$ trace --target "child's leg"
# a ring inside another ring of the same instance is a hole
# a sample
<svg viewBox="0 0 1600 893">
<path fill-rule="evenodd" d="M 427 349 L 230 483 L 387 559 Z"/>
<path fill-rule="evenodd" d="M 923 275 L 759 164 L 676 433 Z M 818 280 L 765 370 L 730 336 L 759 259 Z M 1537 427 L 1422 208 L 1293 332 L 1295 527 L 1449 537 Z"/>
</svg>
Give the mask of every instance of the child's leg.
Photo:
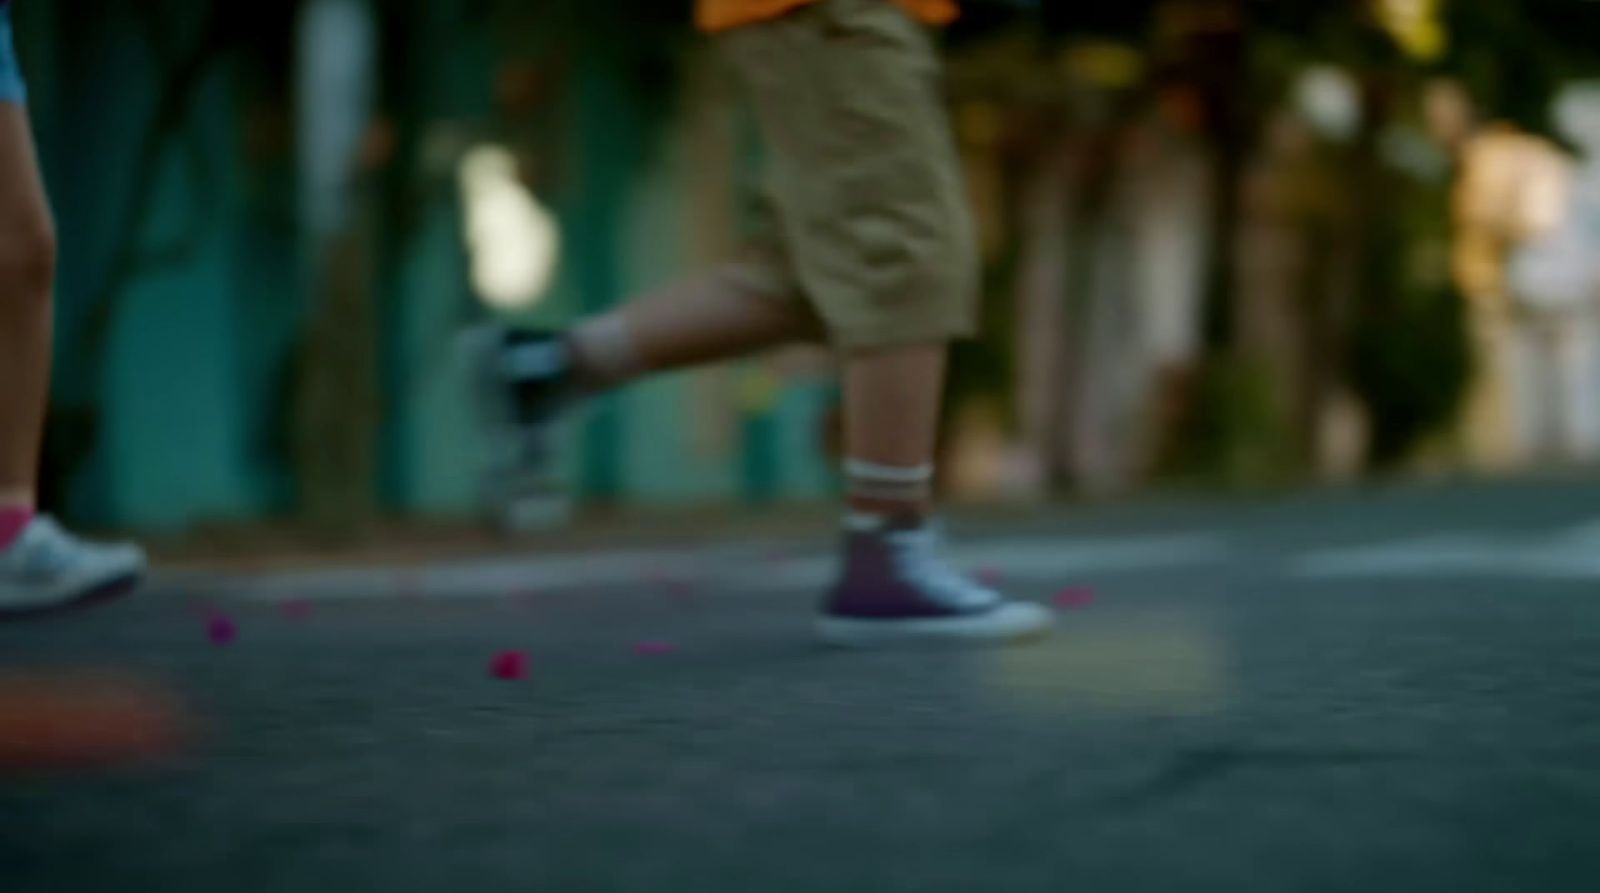
<svg viewBox="0 0 1600 893">
<path fill-rule="evenodd" d="M 51 297 L 55 251 L 53 227 L 40 177 L 25 109 L 14 102 L 0 102 L 0 234 L 0 344 L 0 549 L 19 533 L 33 507 L 51 347 Z"/>
<path fill-rule="evenodd" d="M 755 268 L 735 264 L 635 300 L 614 311 L 583 322 L 568 334 L 581 382 L 590 389 L 614 386 L 643 375 L 731 358 L 798 341 L 819 340 L 823 335 L 822 325 L 808 306 Z"/>
<path fill-rule="evenodd" d="M 855 352 L 846 358 L 844 369 L 846 448 L 851 461 L 849 503 L 853 511 L 886 516 L 923 516 L 931 504 L 931 480 L 947 353 L 943 342 L 873 351 Z"/>
<path fill-rule="evenodd" d="M 784 234 L 793 278 L 818 311 L 844 358 L 847 476 L 851 508 L 887 516 L 921 516 L 928 510 L 948 342 L 974 333 L 978 295 L 975 238 L 951 130 L 940 100 L 937 57 L 927 33 L 895 4 L 862 0 L 822 0 L 778 20 L 737 30 L 722 38 L 726 54 L 750 93 L 769 152 L 770 191 Z"/>
<path fill-rule="evenodd" d="M 1037 606 L 1009 602 L 959 572 L 942 558 L 937 527 L 929 522 L 935 446 L 948 342 L 974 333 L 977 303 L 976 246 L 958 159 L 939 95 L 937 57 L 927 34 L 896 4 L 872 0 L 820 0 L 776 20 L 735 30 L 721 38 L 728 56 L 751 94 L 770 155 L 771 194 L 781 221 L 794 280 L 816 308 L 845 361 L 847 517 L 842 573 L 818 624 L 823 640 L 842 646 L 927 638 L 998 642 L 1031 636 L 1049 627 L 1049 615 Z"/>
<path fill-rule="evenodd" d="M 34 517 L 37 471 L 51 358 L 51 301 L 55 256 L 54 231 L 24 106 L 23 89 L 11 43 L 9 7 L 0 7 L 0 618 L 73 606 L 126 590 L 144 571 L 144 556 L 134 547 L 100 547 L 72 538 L 49 520 Z"/>
</svg>

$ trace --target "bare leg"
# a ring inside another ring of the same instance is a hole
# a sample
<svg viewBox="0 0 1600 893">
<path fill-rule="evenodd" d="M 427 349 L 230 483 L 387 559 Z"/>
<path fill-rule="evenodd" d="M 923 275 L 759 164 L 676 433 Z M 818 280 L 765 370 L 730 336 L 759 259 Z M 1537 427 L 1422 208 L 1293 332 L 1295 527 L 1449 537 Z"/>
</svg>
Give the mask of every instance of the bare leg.
<svg viewBox="0 0 1600 893">
<path fill-rule="evenodd" d="M 51 352 L 51 299 L 55 254 L 54 230 L 33 147 L 32 134 L 23 106 L 0 102 L 0 232 L 5 234 L 0 240 L 0 506 L 33 506 Z"/>
<path fill-rule="evenodd" d="M 848 503 L 843 569 L 818 621 L 818 633 L 824 642 L 849 647 L 869 646 L 899 641 L 936 640 L 1001 643 L 1036 637 L 1050 628 L 1050 615 L 1037 605 L 1011 602 L 952 567 L 941 555 L 939 527 L 929 522 L 936 435 L 947 362 L 947 345 L 937 342 L 849 353 L 844 369 Z"/>
<path fill-rule="evenodd" d="M 619 385 L 639 376 L 731 358 L 798 341 L 822 339 L 823 326 L 804 302 L 763 295 L 737 267 L 725 267 L 699 278 L 655 292 L 614 311 L 581 323 L 570 335 L 582 378 L 591 386 L 604 387 Z"/>
<path fill-rule="evenodd" d="M 931 478 L 947 358 L 947 346 L 941 342 L 850 354 L 845 360 L 844 383 L 846 426 L 846 453 L 852 463 L 849 503 L 852 510 L 881 515 L 922 515 L 928 511 L 931 498 Z M 878 468 L 877 480 L 854 469 Z"/>
<path fill-rule="evenodd" d="M 132 546 L 99 546 L 76 539 L 49 521 L 33 517 L 40 446 L 51 357 L 51 300 L 55 254 L 54 232 L 24 110 L 18 103 L 0 103 L 0 617 L 26 616 L 87 604 L 128 591 L 144 572 L 143 552 Z"/>
</svg>

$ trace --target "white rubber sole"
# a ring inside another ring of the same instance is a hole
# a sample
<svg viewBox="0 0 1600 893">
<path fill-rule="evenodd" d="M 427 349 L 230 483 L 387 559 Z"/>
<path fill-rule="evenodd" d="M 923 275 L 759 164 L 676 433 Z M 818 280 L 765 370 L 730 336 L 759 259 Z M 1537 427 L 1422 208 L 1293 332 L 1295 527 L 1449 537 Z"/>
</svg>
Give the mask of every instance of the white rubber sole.
<svg viewBox="0 0 1600 893">
<path fill-rule="evenodd" d="M 69 608 L 80 602 L 93 599 L 105 590 L 132 588 L 146 573 L 146 559 L 142 553 L 132 548 L 126 548 L 109 555 L 104 559 L 77 568 L 46 586 L 9 584 L 0 580 L 0 616 L 50 611 Z"/>
<path fill-rule="evenodd" d="M 830 647 L 860 649 L 909 645 L 988 646 L 1012 644 L 1040 637 L 1048 633 L 1053 625 L 1053 615 L 1041 606 L 1026 603 L 1009 603 L 981 615 L 947 618 L 904 620 L 860 620 L 831 617 L 818 618 L 815 634 L 821 643 Z"/>
</svg>

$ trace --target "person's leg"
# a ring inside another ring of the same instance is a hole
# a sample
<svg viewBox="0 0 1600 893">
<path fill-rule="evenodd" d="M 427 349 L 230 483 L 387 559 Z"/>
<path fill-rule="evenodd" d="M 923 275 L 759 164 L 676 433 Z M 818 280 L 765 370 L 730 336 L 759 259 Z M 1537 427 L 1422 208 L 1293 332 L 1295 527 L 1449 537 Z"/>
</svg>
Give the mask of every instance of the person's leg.
<svg viewBox="0 0 1600 893">
<path fill-rule="evenodd" d="M 55 257 L 54 231 L 23 101 L 25 94 L 12 46 L 9 7 L 0 7 L 0 618 L 29 615 L 87 603 L 128 591 L 144 572 L 144 554 L 132 546 L 98 546 L 73 538 L 49 519 L 35 515 L 37 475 L 51 357 L 51 302 Z"/>
<path fill-rule="evenodd" d="M 799 287 L 817 309 L 842 356 L 844 369 L 846 514 L 843 571 L 823 610 L 818 632 L 828 644 L 863 645 L 906 639 L 1010 641 L 1048 628 L 1049 614 L 1036 606 L 1010 603 L 958 572 L 941 558 L 939 530 L 930 518 L 935 470 L 933 464 L 949 342 L 974 333 L 977 313 L 977 261 L 974 233 L 951 132 L 939 98 L 938 61 L 928 36 L 898 5 L 860 0 L 822 0 L 778 20 L 734 31 L 722 39 L 728 56 L 753 98 L 763 137 L 770 151 L 771 189 Z"/>
<path fill-rule="evenodd" d="M 626 304 L 611 312 L 584 321 L 567 334 L 580 384 L 589 389 L 616 386 L 643 375 L 693 366 L 754 353 L 773 347 L 823 337 L 822 324 L 805 303 L 780 293 L 783 287 L 755 268 L 732 264 L 689 281 L 666 288 Z"/>
<path fill-rule="evenodd" d="M 852 353 L 844 365 L 845 440 L 849 459 L 845 471 L 850 483 L 847 502 L 853 511 L 884 516 L 921 517 L 929 512 L 932 500 L 932 475 L 947 355 L 946 345 L 937 343 Z"/>
<path fill-rule="evenodd" d="M 823 328 L 815 313 L 784 284 L 781 274 L 751 263 L 731 265 L 643 296 L 606 313 L 584 319 L 565 332 L 539 332 L 499 329 L 489 358 L 494 378 L 510 389 L 510 410 L 516 424 L 537 435 L 528 445 L 547 461 L 553 430 L 573 400 L 613 389 L 648 375 L 748 355 L 768 348 L 822 338 Z"/>
<path fill-rule="evenodd" d="M 51 347 L 51 294 L 55 253 L 53 226 L 38 171 L 31 134 L 23 106 L 0 101 L 0 233 L 5 233 L 0 242 L 0 549 L 7 547 L 26 527 L 32 516 Z"/>
<path fill-rule="evenodd" d="M 936 446 L 948 350 L 946 343 L 920 341 L 910 344 L 848 351 L 844 370 L 847 512 L 843 569 L 818 622 L 818 635 L 827 644 L 859 648 L 901 641 L 945 640 L 1002 643 L 1032 638 L 1049 630 L 1050 614 L 1036 605 L 1008 601 L 946 563 L 939 527 L 931 520 Z"/>
</svg>

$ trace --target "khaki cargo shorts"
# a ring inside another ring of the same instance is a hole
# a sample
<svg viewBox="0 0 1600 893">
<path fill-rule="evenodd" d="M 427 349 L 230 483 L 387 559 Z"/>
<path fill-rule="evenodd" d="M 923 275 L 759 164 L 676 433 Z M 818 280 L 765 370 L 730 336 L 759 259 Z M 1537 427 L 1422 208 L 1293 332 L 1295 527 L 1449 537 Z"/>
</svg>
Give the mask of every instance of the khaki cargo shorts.
<svg viewBox="0 0 1600 893">
<path fill-rule="evenodd" d="M 954 140 L 940 90 L 940 64 L 928 31 L 891 0 L 819 0 L 778 19 L 720 34 L 716 41 L 750 99 L 766 151 L 764 214 L 747 262 L 737 266 L 754 292 L 808 302 L 822 319 L 836 345 L 849 351 L 966 338 L 976 330 L 978 291 L 975 237 Z"/>
</svg>

